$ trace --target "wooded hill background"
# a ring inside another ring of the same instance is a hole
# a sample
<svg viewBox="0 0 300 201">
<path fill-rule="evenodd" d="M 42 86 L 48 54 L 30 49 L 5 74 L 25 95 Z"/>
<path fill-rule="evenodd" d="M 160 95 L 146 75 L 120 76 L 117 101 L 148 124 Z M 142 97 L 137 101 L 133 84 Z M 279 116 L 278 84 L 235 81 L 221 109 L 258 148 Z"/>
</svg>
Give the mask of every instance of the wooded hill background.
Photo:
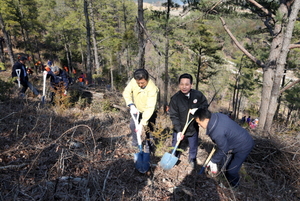
<svg viewBox="0 0 300 201">
<path fill-rule="evenodd" d="M 177 89 L 176 85 L 178 77 L 181 73 L 191 73 L 195 78 L 194 88 L 201 90 L 212 101 L 212 109 L 217 112 L 221 107 L 228 111 L 232 111 L 234 118 L 238 119 L 245 115 L 260 117 L 260 129 L 270 132 L 272 127 L 273 119 L 283 122 L 287 125 L 294 126 L 298 124 L 299 110 L 299 104 L 296 99 L 299 86 L 293 84 L 298 82 L 297 76 L 299 66 L 297 44 L 298 40 L 299 24 L 297 20 L 299 1 L 233 1 L 181 1 L 185 4 L 179 7 L 172 0 L 164 1 L 161 8 L 154 10 L 150 7 L 141 10 L 143 1 L 117 0 L 108 1 L 102 0 L 97 1 L 83 0 L 26 0 L 22 1 L 12 0 L 0 0 L 1 49 L 0 58 L 8 71 L 16 60 L 18 54 L 24 54 L 31 57 L 29 65 L 32 69 L 37 61 L 45 63 L 48 59 L 53 60 L 55 65 L 62 67 L 66 66 L 88 74 L 89 83 L 96 83 L 97 78 L 103 78 L 109 82 L 112 89 L 122 91 L 126 83 L 132 76 L 133 69 L 146 68 L 160 89 L 160 106 L 166 106 L 170 97 Z M 35 68 L 35 74 L 41 73 Z"/>
<path fill-rule="evenodd" d="M 160 5 L 126 0 L 21 0 L 0 0 L 0 110 L 3 114 L 0 118 L 0 200 L 137 200 L 254 200 L 300 200 L 299 143 L 299 65 L 298 54 L 299 28 L 298 15 L 300 0 L 274 1 L 256 1 L 252 0 L 228 1 L 205 0 L 201 1 L 184 1 L 184 6 L 179 7 L 169 0 Z M 187 163 L 188 153 L 185 149 L 180 163 L 166 173 L 158 164 L 163 154 L 171 150 L 171 137 L 172 127 L 169 116 L 163 110 L 170 98 L 178 89 L 177 84 L 178 76 L 183 73 L 191 73 L 195 78 L 194 87 L 202 91 L 211 103 L 210 108 L 213 112 L 231 112 L 238 123 L 243 115 L 259 118 L 259 127 L 251 130 L 246 124 L 242 124 L 254 138 L 256 145 L 241 169 L 241 186 L 237 191 L 219 186 L 223 173 L 214 178 L 208 174 L 197 175 L 214 143 L 208 140 L 203 128 L 199 134 L 200 141 L 197 158 L 198 165 L 193 172 Z M 159 111 L 154 133 L 158 140 L 155 153 L 151 158 L 151 168 L 145 175 L 135 171 L 132 154 L 136 152 L 130 145 L 129 112 L 122 97 L 122 91 L 136 68 L 146 68 L 160 89 Z M 25 99 L 18 98 L 19 90 L 10 77 L 12 65 L 20 55 L 30 56 L 31 60 L 27 63 L 35 72 L 29 79 L 41 92 L 42 86 L 42 74 L 35 64 L 39 61 L 45 64 L 49 58 L 58 66 L 77 70 L 77 74 L 69 73 L 76 79 L 81 72 L 87 73 L 89 84 L 81 88 L 77 82 L 70 86 L 69 96 L 52 104 L 43 104 L 27 90 Z"/>
</svg>

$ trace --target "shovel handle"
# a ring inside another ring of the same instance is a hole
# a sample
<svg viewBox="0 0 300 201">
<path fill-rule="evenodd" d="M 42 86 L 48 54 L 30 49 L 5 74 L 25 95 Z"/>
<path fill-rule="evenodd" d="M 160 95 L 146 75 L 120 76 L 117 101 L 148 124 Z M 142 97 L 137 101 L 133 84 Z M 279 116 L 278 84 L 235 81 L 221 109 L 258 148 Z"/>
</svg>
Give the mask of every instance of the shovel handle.
<svg viewBox="0 0 300 201">
<path fill-rule="evenodd" d="M 190 121 L 189 118 L 189 116 L 191 109 L 189 109 L 187 117 L 186 123 L 182 131 L 183 136 L 184 135 L 187 129 L 190 124 L 194 119 L 193 117 Z M 176 150 L 177 150 L 178 147 L 181 141 L 182 140 L 178 140 L 176 143 L 176 144 L 172 152 L 172 155 L 174 155 Z"/>
<path fill-rule="evenodd" d="M 43 96 L 45 96 L 46 90 L 46 80 L 48 72 L 47 71 L 43 71 Z"/>
<path fill-rule="evenodd" d="M 21 69 L 17 69 L 15 70 L 18 78 L 17 82 L 18 80 L 18 86 L 20 89 L 20 75 Z"/>
<path fill-rule="evenodd" d="M 138 125 L 139 113 L 139 111 L 135 117 L 135 115 L 131 113 L 132 118 L 135 124 L 135 129 L 137 129 Z M 137 132 L 136 132 L 138 144 L 138 145 L 141 150 L 140 146 L 142 143 L 140 134 Z"/>
<path fill-rule="evenodd" d="M 213 155 L 216 150 L 216 149 L 214 146 L 213 148 L 206 160 L 198 174 L 202 174 L 204 171 L 206 167 Z"/>
</svg>

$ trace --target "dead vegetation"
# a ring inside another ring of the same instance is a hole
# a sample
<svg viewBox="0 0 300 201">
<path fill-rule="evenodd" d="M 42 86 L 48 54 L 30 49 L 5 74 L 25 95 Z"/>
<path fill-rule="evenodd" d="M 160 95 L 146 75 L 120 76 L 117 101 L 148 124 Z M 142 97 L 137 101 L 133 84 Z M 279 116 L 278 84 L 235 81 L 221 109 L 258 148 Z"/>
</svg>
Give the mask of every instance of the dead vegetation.
<svg viewBox="0 0 300 201">
<path fill-rule="evenodd" d="M 258 131 L 250 131 L 256 140 L 256 145 L 241 170 L 241 186 L 236 190 L 220 187 L 219 182 L 223 180 L 222 173 L 215 178 L 208 174 L 197 175 L 212 147 L 211 142 L 205 136 L 203 130 L 200 136 L 201 140 L 198 153 L 198 166 L 193 171 L 187 163 L 188 150 L 184 151 L 181 162 L 169 171 L 163 171 L 158 164 L 163 153 L 170 150 L 171 142 L 169 117 L 160 112 L 158 116 L 156 134 L 161 134 L 162 140 L 158 141 L 156 154 L 151 156 L 151 169 L 146 174 L 142 174 L 135 170 L 133 160 L 134 149 L 130 146 L 129 113 L 122 108 L 124 104 L 120 93 L 102 92 L 104 96 L 92 95 L 99 92 L 92 88 L 88 92 L 90 100 L 84 103 L 86 107 L 80 107 L 79 102 L 71 107 L 61 109 L 60 107 L 47 104 L 43 105 L 37 100 L 31 97 L 24 99 L 19 99 L 14 96 L 0 104 L 1 115 L 0 120 L 0 200 L 91 200 L 209 200 L 250 200 L 300 200 L 300 195 L 299 132 L 284 134 L 262 138 Z"/>
</svg>

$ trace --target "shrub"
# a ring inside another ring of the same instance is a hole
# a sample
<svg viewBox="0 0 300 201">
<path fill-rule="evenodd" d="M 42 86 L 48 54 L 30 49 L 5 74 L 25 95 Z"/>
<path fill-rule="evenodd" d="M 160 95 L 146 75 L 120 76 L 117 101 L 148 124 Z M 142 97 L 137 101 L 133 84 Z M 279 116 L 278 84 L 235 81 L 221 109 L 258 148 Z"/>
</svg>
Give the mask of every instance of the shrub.
<svg viewBox="0 0 300 201">
<path fill-rule="evenodd" d="M 0 100 L 3 101 L 9 98 L 11 94 L 12 88 L 14 84 L 11 82 L 6 82 L 0 79 Z"/>
</svg>

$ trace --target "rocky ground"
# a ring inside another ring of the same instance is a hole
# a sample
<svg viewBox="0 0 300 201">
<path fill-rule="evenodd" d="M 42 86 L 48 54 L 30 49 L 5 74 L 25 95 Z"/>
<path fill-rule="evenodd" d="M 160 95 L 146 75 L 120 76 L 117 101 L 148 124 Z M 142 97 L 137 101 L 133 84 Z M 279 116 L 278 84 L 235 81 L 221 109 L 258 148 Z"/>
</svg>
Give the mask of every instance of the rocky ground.
<svg viewBox="0 0 300 201">
<path fill-rule="evenodd" d="M 142 174 L 135 169 L 133 158 L 136 149 L 130 146 L 129 112 L 124 110 L 122 97 L 119 92 L 110 92 L 93 87 L 84 89 L 74 84 L 71 89 L 70 95 L 75 94 L 82 96 L 75 104 L 66 103 L 68 107 L 61 103 L 55 106 L 51 104 L 41 104 L 40 100 L 28 93 L 26 98 L 20 99 L 15 92 L 8 98 L 0 103 L 0 200 L 86 200 L 194 200 L 249 200 L 300 200 L 299 183 L 299 156 L 298 152 L 300 141 L 297 137 L 298 133 L 289 133 L 288 137 L 280 138 L 271 136 L 267 139 L 259 137 L 259 133 L 255 131 L 250 131 L 256 142 L 256 146 L 245 163 L 241 171 L 241 186 L 237 189 L 226 188 L 219 183 L 227 184 L 221 173 L 214 177 L 207 172 L 201 175 L 197 174 L 212 148 L 212 144 L 202 131 L 200 136 L 198 155 L 196 168 L 192 169 L 187 162 L 188 152 L 185 148 L 178 164 L 168 171 L 163 170 L 159 165 L 162 155 L 171 150 L 170 121 L 167 115 L 159 112 L 155 134 L 159 139 L 155 154 L 151 154 L 151 166 L 148 172 Z M 84 101 L 83 93 L 89 99 Z"/>
</svg>

